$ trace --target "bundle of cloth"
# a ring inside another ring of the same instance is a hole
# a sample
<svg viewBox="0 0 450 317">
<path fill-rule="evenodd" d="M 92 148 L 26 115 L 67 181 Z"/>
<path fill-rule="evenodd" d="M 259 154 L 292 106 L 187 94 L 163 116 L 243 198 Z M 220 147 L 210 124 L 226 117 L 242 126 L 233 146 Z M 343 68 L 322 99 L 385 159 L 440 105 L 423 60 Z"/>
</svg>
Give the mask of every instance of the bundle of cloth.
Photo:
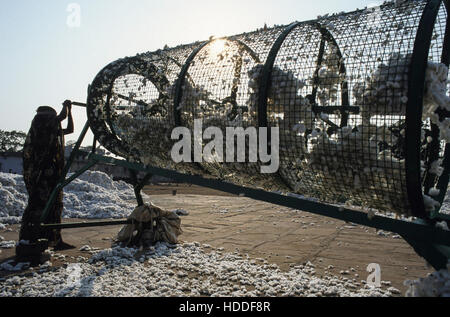
<svg viewBox="0 0 450 317">
<path fill-rule="evenodd" d="M 124 226 L 118 234 L 117 239 L 119 242 L 124 243 L 128 246 L 141 246 L 145 247 L 150 246 L 158 242 L 166 242 L 172 244 L 178 244 L 178 236 L 182 234 L 181 223 L 180 217 L 174 212 L 165 210 L 151 203 L 136 207 L 128 219 L 133 222 Z"/>
</svg>

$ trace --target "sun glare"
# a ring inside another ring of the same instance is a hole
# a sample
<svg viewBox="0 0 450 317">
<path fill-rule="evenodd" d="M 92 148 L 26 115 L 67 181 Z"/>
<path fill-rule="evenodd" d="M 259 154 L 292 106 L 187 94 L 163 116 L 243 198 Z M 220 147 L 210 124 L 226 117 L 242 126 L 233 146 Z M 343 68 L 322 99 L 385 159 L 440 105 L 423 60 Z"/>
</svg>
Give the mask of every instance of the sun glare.
<svg viewBox="0 0 450 317">
<path fill-rule="evenodd" d="M 225 49 L 225 47 L 226 41 L 222 39 L 216 39 L 218 40 L 214 40 L 210 45 L 210 52 L 212 56 L 216 56 L 222 53 Z"/>
</svg>

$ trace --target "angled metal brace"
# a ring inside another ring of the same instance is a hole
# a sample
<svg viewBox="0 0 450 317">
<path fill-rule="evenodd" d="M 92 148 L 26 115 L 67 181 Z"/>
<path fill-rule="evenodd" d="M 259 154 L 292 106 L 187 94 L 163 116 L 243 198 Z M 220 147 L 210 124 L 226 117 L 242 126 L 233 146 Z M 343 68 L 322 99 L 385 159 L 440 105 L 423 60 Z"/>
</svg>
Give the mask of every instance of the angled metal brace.
<svg viewBox="0 0 450 317">
<path fill-rule="evenodd" d="M 154 175 L 150 173 L 147 173 L 141 181 L 138 181 L 138 179 L 137 174 L 135 170 L 129 169 L 134 185 L 134 191 L 136 198 L 138 206 L 143 206 L 144 202 L 142 196 L 141 191 L 143 188 L 151 178 Z"/>
</svg>

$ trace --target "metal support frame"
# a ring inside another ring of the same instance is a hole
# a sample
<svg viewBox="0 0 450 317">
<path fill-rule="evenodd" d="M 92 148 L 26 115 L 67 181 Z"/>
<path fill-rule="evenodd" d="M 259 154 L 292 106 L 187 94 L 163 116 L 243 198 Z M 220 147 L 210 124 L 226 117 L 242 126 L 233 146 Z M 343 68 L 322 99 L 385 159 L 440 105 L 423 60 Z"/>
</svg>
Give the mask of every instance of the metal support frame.
<svg viewBox="0 0 450 317">
<path fill-rule="evenodd" d="M 147 173 L 141 181 L 138 180 L 137 174 L 134 170 L 130 169 L 130 173 L 131 173 L 134 185 L 134 191 L 136 198 L 138 206 L 143 206 L 144 204 L 143 197 L 142 199 L 141 191 L 143 188 L 151 178 L 154 175 L 150 173 Z"/>
<path fill-rule="evenodd" d="M 93 159 L 89 158 L 87 163 L 83 167 L 67 178 L 67 174 L 69 173 L 70 169 L 73 164 L 75 159 L 78 154 L 87 154 L 79 149 L 89 129 L 89 122 L 86 123 L 75 145 L 63 170 L 63 174 L 58 184 L 53 190 L 42 213 L 40 220 L 40 226 L 42 229 L 73 228 L 112 225 L 128 224 L 130 221 L 112 221 L 104 222 L 84 223 L 62 224 L 44 224 L 50 210 L 54 203 L 58 193 L 65 187 L 85 172 L 103 160 Z M 154 174 L 147 173 L 141 181 L 138 180 L 135 169 L 129 169 L 134 182 L 134 191 L 138 206 L 142 206 L 144 203 L 141 193 L 143 188 L 153 175 Z M 91 155 L 96 155 L 97 140 L 95 136 L 94 138 Z M 86 105 L 81 103 L 74 103 L 72 104 L 81 107 L 86 107 Z"/>
<path fill-rule="evenodd" d="M 437 198 L 437 201 L 442 203 L 445 199 L 446 191 L 450 178 L 450 144 L 447 144 L 445 148 L 444 159 L 443 163 L 444 171 L 442 175 L 438 181 L 437 188 L 440 189 L 440 193 Z M 445 33 L 445 37 L 443 45 L 442 53 L 441 62 L 442 63 L 448 66 L 450 65 L 450 21 L 447 20 Z M 450 220 L 450 216 L 441 214 L 437 210 L 430 215 L 430 219 L 441 219 Z M 450 11 L 450 0 L 445 0 L 444 3 L 448 15 Z"/>
<path fill-rule="evenodd" d="M 274 66 L 277 55 L 282 45 L 287 37 L 297 26 L 302 24 L 299 22 L 295 22 L 286 28 L 277 39 L 273 45 L 270 51 L 265 64 L 261 75 L 261 79 L 259 85 L 258 113 L 258 123 L 259 127 L 268 127 L 267 105 L 268 101 L 270 87 L 271 83 L 271 79 Z M 270 140 L 271 138 L 269 128 L 267 139 Z"/>
<path fill-rule="evenodd" d="M 413 216 L 424 218 L 430 217 L 425 210 L 424 198 L 422 193 L 420 164 L 421 130 L 416 128 L 422 126 L 422 108 L 417 105 L 422 105 L 424 97 L 426 71 L 433 33 L 435 23 L 441 4 L 444 3 L 448 13 L 448 0 L 444 1 L 440 0 L 429 0 L 425 8 L 418 28 L 409 72 L 408 95 L 408 101 L 406 111 L 406 153 L 405 157 L 406 171 L 406 182 L 408 197 Z M 443 177 L 439 182 L 440 188 L 443 193 L 438 198 L 441 205 L 444 199 L 448 183 L 448 176 L 449 168 L 448 156 L 446 156 Z M 443 46 L 442 62 L 448 65 L 449 59 L 448 40 L 447 40 Z M 449 26 L 447 21 L 446 34 L 446 38 L 448 39 L 449 33 Z M 449 146 L 447 143 L 446 154 L 448 154 Z M 431 216 L 436 218 L 436 212 Z M 439 155 L 434 152 L 433 156 Z M 428 186 L 424 186 L 426 191 Z"/>
<path fill-rule="evenodd" d="M 182 125 L 181 111 L 180 106 L 183 96 L 183 87 L 187 78 L 189 78 L 188 72 L 191 65 L 198 54 L 207 46 L 215 41 L 220 40 L 224 40 L 232 42 L 238 45 L 240 50 L 242 50 L 249 54 L 256 63 L 260 63 L 260 60 L 256 53 L 247 45 L 241 41 L 231 38 L 216 38 L 204 42 L 199 45 L 190 55 L 186 60 L 182 67 L 179 75 L 176 82 L 174 100 L 174 122 L 177 127 Z M 238 88 L 238 84 L 236 81 L 233 85 L 231 95 L 223 100 L 222 103 L 226 102 L 230 102 L 233 106 L 236 111 L 238 107 L 236 101 Z M 235 70 L 235 77 L 240 79 L 242 68 L 242 56 L 241 61 L 236 65 Z M 210 100 L 215 103 L 219 104 L 221 103 Z"/>
<path fill-rule="evenodd" d="M 141 183 L 136 182 L 135 192 L 138 205 L 144 204 L 140 192 L 151 175 L 158 175 L 184 182 L 214 189 L 274 204 L 369 227 L 397 233 L 421 256 L 437 270 L 446 268 L 450 255 L 450 232 L 437 227 L 435 222 L 444 220 L 449 224 L 450 218 L 438 213 L 426 214 L 421 190 L 420 163 L 420 130 L 422 114 L 418 106 L 422 103 L 423 97 L 425 73 L 434 25 L 440 5 L 444 3 L 448 12 L 449 0 L 429 0 L 424 11 L 418 30 L 412 58 L 409 80 L 409 92 L 407 108 L 406 149 L 407 190 L 413 214 L 421 219 L 413 221 L 402 220 L 381 216 L 368 217 L 367 213 L 342 207 L 269 192 L 263 190 L 245 187 L 214 179 L 204 178 L 200 176 L 183 174 L 175 171 L 154 167 L 96 154 L 95 149 L 96 142 L 85 166 L 66 180 L 67 174 L 79 149 L 89 127 L 87 122 L 82 132 L 64 170 L 64 176 L 53 192 L 42 215 L 41 221 L 45 220 L 49 210 L 54 202 L 57 193 L 77 177 L 96 164 L 102 162 L 124 167 L 135 173 L 144 171 L 147 175 Z M 258 127 L 268 127 L 267 109 L 267 102 L 271 77 L 277 54 L 286 38 L 300 23 L 294 23 L 286 28 L 274 43 L 265 64 L 260 83 L 258 106 Z M 181 102 L 184 82 L 188 74 L 189 67 L 195 57 L 211 40 L 200 44 L 192 53 L 184 64 L 177 81 L 174 102 L 175 126 L 181 125 L 181 112 L 178 108 Z M 127 220 L 63 224 L 42 224 L 40 228 L 57 229 L 118 225 L 131 223 Z M 447 188 L 450 166 L 449 144 L 447 145 L 444 166 L 444 175 L 439 180 L 438 187 Z M 450 43 L 445 41 L 442 62 L 448 65 L 450 59 Z M 340 109 L 328 109 L 332 111 L 339 110 L 343 113 L 357 110 L 344 101 L 349 97 L 343 94 L 344 103 Z M 319 28 L 324 39 L 329 38 L 325 29 Z M 341 72 L 345 72 L 345 66 L 341 64 Z M 344 85 L 342 89 L 344 94 L 348 88 Z M 450 32 L 448 23 L 446 33 Z M 439 198 L 443 200 L 445 192 Z"/>
<path fill-rule="evenodd" d="M 450 232 L 436 227 L 436 221 L 426 221 L 421 219 L 413 221 L 400 220 L 383 216 L 375 216 L 370 219 L 367 213 L 338 206 L 329 205 L 300 198 L 273 193 L 258 189 L 239 186 L 234 184 L 214 179 L 208 179 L 200 176 L 184 174 L 170 170 L 148 166 L 119 159 L 99 155 L 92 151 L 88 158 L 88 163 L 82 168 L 66 180 L 65 177 L 55 189 L 52 195 L 53 199 L 49 199 L 46 209 L 47 213 L 53 203 L 55 194 L 88 169 L 98 163 L 107 163 L 126 168 L 133 172 L 146 172 L 144 179 L 135 186 L 138 204 L 144 204 L 140 192 L 151 175 L 157 175 L 200 186 L 205 187 L 270 203 L 344 221 L 399 234 L 408 243 L 413 247 L 415 251 L 437 270 L 445 268 L 450 258 Z M 129 224 L 131 220 L 113 220 L 109 221 L 103 221 L 57 224 L 41 224 L 41 229 L 71 229 L 75 228 L 109 226 Z M 65 169 L 69 170 L 77 151 L 79 152 L 79 147 L 75 147 Z M 79 140 L 80 145 L 86 133 L 81 133 Z"/>
<path fill-rule="evenodd" d="M 191 54 L 186 61 L 182 69 L 176 82 L 176 87 L 174 101 L 174 119 L 176 127 L 181 125 L 181 111 L 179 108 L 182 98 L 182 93 L 186 75 L 192 62 L 198 53 L 207 45 L 214 40 L 203 42 L 203 43 L 196 48 Z"/>
</svg>

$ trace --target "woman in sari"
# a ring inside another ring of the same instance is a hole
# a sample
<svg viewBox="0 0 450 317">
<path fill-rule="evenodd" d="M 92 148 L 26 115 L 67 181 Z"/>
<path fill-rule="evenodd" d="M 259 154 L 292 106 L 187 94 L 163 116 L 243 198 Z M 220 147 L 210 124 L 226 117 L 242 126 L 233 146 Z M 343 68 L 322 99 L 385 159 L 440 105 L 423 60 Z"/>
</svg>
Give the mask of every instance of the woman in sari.
<svg viewBox="0 0 450 317">
<path fill-rule="evenodd" d="M 24 145 L 23 156 L 23 168 L 24 180 L 29 196 L 28 205 L 23 215 L 19 238 L 33 243 L 40 239 L 48 239 L 49 245 L 54 247 L 56 251 L 73 247 L 62 241 L 61 230 L 41 230 L 39 225 L 41 216 L 53 190 L 57 185 L 63 175 L 64 163 L 64 136 L 73 133 L 73 121 L 71 111 L 71 101 L 67 100 L 63 103 L 63 108 L 59 116 L 53 108 L 45 106 L 37 108 L 37 113 L 33 120 Z M 61 189 L 57 194 L 55 202 L 51 207 L 44 223 L 60 223 L 63 209 L 63 192 Z M 66 129 L 62 129 L 61 122 L 65 120 L 68 116 L 68 124 Z"/>
</svg>

